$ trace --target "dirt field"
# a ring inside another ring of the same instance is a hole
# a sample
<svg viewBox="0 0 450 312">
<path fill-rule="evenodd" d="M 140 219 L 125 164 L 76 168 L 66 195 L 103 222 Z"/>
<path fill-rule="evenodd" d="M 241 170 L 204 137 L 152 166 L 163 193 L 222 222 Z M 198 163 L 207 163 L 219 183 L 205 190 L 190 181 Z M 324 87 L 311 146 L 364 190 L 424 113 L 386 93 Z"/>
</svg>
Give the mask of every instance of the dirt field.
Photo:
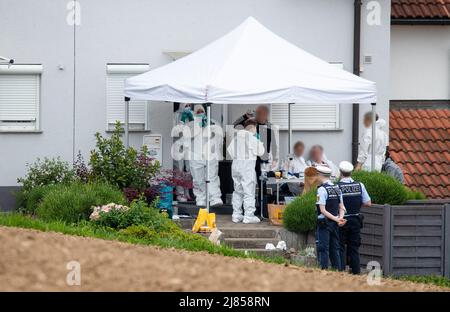
<svg viewBox="0 0 450 312">
<path fill-rule="evenodd" d="M 383 280 L 382 286 L 369 286 L 364 276 L 354 277 L 347 274 L 295 267 L 268 264 L 257 261 L 168 249 L 134 245 L 109 241 L 71 236 L 55 233 L 13 228 L 0 227 L 0 291 L 183 291 L 333 291 L 337 290 L 348 291 L 432 291 L 440 288 L 406 282 Z M 78 261 L 81 266 L 81 286 L 67 286 L 66 277 L 69 271 L 66 267 L 69 261 Z"/>
</svg>

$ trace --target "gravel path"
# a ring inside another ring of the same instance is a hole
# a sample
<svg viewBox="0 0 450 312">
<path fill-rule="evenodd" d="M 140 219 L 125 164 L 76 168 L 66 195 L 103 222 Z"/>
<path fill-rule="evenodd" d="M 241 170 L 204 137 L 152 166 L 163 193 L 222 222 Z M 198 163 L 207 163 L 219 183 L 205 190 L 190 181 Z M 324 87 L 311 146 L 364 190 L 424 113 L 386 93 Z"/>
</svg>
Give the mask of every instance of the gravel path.
<svg viewBox="0 0 450 312">
<path fill-rule="evenodd" d="M 312 269 L 263 263 L 259 261 L 169 249 L 165 249 L 149 246 L 141 246 L 111 241 L 71 236 L 50 232 L 44 232 L 15 228 L 0 227 L 0 291 L 336 291 L 427 291 L 440 290 L 436 287 L 400 281 L 383 280 L 381 286 L 369 286 L 364 276 L 355 277 L 348 274 L 323 271 Z M 68 286 L 65 280 L 69 271 L 66 266 L 69 261 L 79 261 L 81 268 L 81 286 Z"/>
</svg>

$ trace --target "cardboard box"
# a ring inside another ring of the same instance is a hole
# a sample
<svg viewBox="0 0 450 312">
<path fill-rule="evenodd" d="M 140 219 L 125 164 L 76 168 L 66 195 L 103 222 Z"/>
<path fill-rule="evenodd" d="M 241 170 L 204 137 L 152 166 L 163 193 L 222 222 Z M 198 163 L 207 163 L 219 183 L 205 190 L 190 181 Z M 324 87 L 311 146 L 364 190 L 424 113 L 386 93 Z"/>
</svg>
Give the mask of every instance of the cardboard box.
<svg viewBox="0 0 450 312">
<path fill-rule="evenodd" d="M 276 225 L 282 225 L 282 216 L 284 211 L 286 207 L 286 205 L 268 204 L 269 219 L 271 224 Z"/>
</svg>

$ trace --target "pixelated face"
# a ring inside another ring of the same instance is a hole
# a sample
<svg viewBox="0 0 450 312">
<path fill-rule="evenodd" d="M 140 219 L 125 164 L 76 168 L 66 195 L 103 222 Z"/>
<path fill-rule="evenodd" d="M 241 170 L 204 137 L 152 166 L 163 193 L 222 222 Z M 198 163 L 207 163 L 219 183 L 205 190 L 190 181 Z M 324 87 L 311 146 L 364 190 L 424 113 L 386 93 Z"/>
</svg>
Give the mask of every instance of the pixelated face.
<svg viewBox="0 0 450 312">
<path fill-rule="evenodd" d="M 318 147 L 313 147 L 310 152 L 310 156 L 313 161 L 318 162 L 322 161 L 323 153 L 323 151 Z"/>
<path fill-rule="evenodd" d="M 364 126 L 367 128 L 369 128 L 371 126 L 372 122 L 371 117 L 369 116 L 365 116 L 363 122 Z"/>
<path fill-rule="evenodd" d="M 263 106 L 258 106 L 256 110 L 256 115 L 255 117 L 258 122 L 263 124 L 267 122 L 268 121 L 269 111 L 267 107 Z"/>
<path fill-rule="evenodd" d="M 304 146 L 302 145 L 298 145 L 295 147 L 294 154 L 298 157 L 299 157 L 303 155 L 304 151 Z"/>
</svg>

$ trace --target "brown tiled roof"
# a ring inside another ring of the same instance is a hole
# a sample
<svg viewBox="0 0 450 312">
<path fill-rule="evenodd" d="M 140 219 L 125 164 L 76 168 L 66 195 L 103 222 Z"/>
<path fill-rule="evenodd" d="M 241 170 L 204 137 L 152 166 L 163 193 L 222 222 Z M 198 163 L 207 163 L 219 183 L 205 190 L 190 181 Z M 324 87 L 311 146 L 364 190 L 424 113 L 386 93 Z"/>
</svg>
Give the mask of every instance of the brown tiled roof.
<svg viewBox="0 0 450 312">
<path fill-rule="evenodd" d="M 390 111 L 390 143 L 389 148 L 392 159 L 402 168 L 405 178 L 405 184 L 413 189 L 422 191 L 429 198 L 450 198 L 450 109 L 403 109 Z"/>
<path fill-rule="evenodd" d="M 392 19 L 450 19 L 450 0 L 391 0 L 391 15 Z"/>
</svg>

